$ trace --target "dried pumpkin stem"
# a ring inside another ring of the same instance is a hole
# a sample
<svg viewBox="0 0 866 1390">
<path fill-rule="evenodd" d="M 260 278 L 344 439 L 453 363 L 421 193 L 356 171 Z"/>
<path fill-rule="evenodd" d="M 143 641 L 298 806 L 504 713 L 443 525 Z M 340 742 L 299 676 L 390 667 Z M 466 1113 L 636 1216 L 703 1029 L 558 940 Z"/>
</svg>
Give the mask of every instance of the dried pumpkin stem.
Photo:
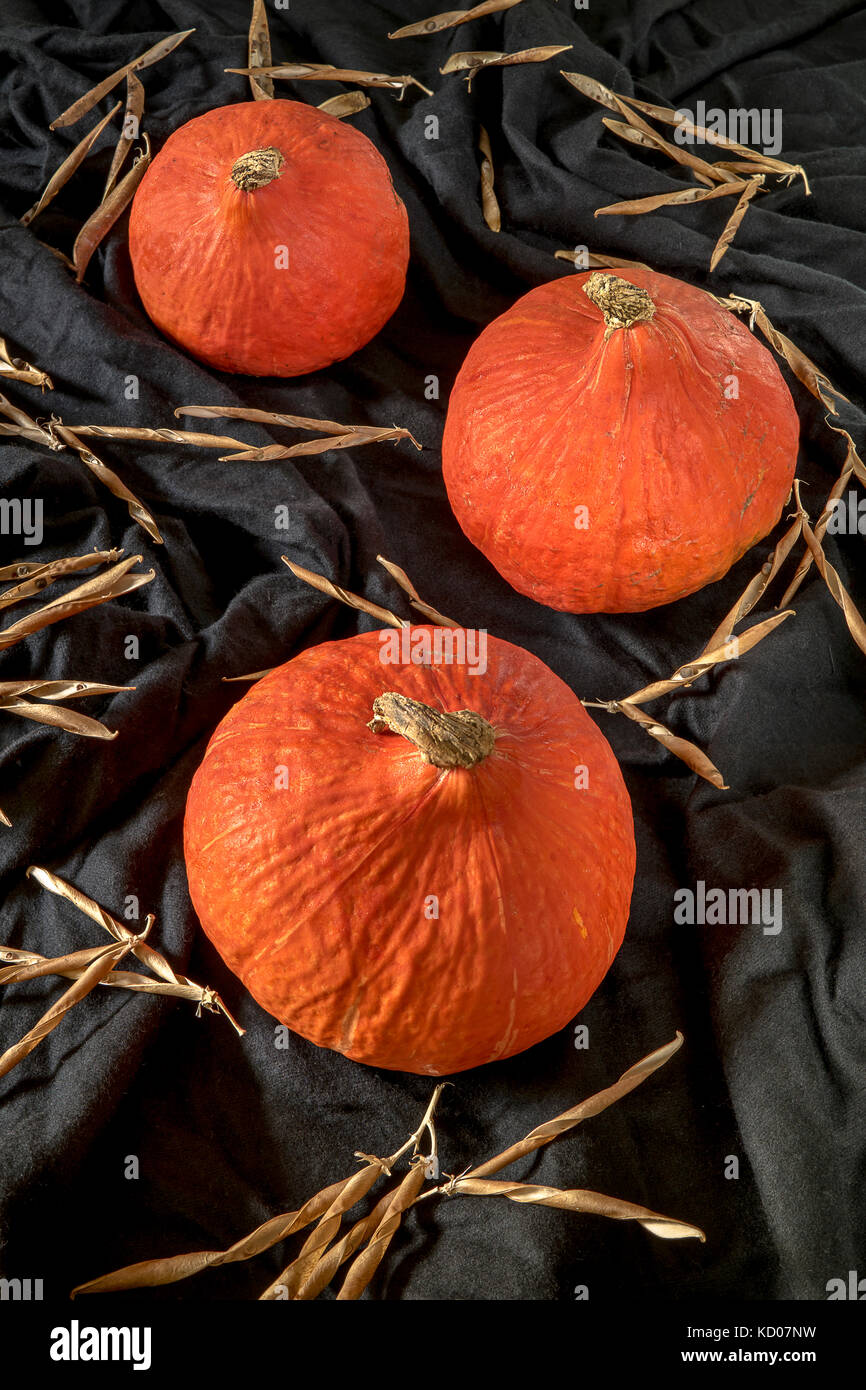
<svg viewBox="0 0 866 1390">
<path fill-rule="evenodd" d="M 231 178 L 237 188 L 244 192 L 251 192 L 270 183 L 280 176 L 280 172 L 285 161 L 280 151 L 274 147 L 265 147 L 248 152 L 238 158 L 232 166 Z"/>
<path fill-rule="evenodd" d="M 616 329 L 629 329 L 637 323 L 649 321 L 655 313 L 655 306 L 648 292 L 617 276 L 597 273 L 591 274 L 583 287 L 583 291 L 602 313 L 606 325 L 605 342 Z"/>
<path fill-rule="evenodd" d="M 443 769 L 473 767 L 494 750 L 495 730 L 482 716 L 471 710 L 443 712 L 395 692 L 387 692 L 373 701 L 374 718 L 367 726 L 375 733 L 393 732 L 399 734 L 414 744 L 426 762 Z"/>
</svg>

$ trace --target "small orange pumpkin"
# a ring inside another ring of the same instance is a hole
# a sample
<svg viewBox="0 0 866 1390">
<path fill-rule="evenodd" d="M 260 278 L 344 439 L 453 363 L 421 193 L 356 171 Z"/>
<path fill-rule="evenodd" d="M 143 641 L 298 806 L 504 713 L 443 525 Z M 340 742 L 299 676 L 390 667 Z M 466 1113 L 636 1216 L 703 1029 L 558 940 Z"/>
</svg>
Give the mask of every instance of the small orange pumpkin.
<svg viewBox="0 0 866 1390">
<path fill-rule="evenodd" d="M 261 679 L 218 725 L 190 788 L 183 841 L 191 896 L 204 931 L 263 1008 L 308 1040 L 377 1067 L 434 1075 L 456 1072 L 515 1054 L 566 1026 L 600 984 L 624 937 L 634 873 L 635 849 L 630 803 L 617 762 L 606 740 L 569 688 L 536 657 L 506 642 L 481 634 L 421 626 L 398 634 L 373 632 L 311 648 Z M 465 644 L 486 637 L 486 665 L 437 661 L 435 643 Z M 393 666 L 387 647 L 411 641 L 413 658 Z"/>
<path fill-rule="evenodd" d="M 170 136 L 143 178 L 133 201 L 128 241 L 137 287 L 146 311 L 158 328 L 192 355 L 221 370 L 257 375 L 293 376 L 317 370 L 346 357 L 370 341 L 396 309 L 404 292 L 409 250 L 407 210 L 394 189 L 387 166 L 371 141 L 351 125 L 303 103 L 275 99 L 220 107 L 190 121 Z"/>
<path fill-rule="evenodd" d="M 547 283 L 529 292 L 483 331 L 470 350 L 451 393 L 443 442 L 443 472 L 451 505 L 464 532 L 517 590 L 555 608 L 579 613 L 640 611 L 681 598 L 718 579 L 777 523 L 791 489 L 798 449 L 799 421 L 790 393 L 770 352 L 730 313 L 705 292 L 671 277 L 638 268 L 611 273 L 586 272 Z"/>
</svg>

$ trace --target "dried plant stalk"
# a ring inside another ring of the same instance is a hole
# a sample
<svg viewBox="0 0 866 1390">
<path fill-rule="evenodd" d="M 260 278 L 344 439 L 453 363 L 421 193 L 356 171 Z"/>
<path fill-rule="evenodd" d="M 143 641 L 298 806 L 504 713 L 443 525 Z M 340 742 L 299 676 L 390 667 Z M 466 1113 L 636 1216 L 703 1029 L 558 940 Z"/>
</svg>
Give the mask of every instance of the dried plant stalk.
<svg viewBox="0 0 866 1390">
<path fill-rule="evenodd" d="M 789 617 L 793 615 L 793 610 L 775 614 L 756 624 L 740 636 L 729 635 L 714 646 L 709 646 L 695 659 L 679 667 L 669 679 L 654 682 L 629 696 L 621 703 L 642 704 L 666 694 L 688 687 L 717 664 L 734 660 L 752 648 Z M 735 608 L 738 613 L 742 599 Z"/>
<path fill-rule="evenodd" d="M 469 51 L 452 54 L 439 70 L 441 74 L 445 75 L 465 70 L 467 86 L 470 91 L 472 82 L 479 71 L 491 67 L 501 67 L 544 62 L 573 47 L 573 45 L 550 45 L 531 48 L 512 53 L 507 53 L 492 51 Z"/>
<path fill-rule="evenodd" d="M 536 1127 L 520 1140 L 489 1160 L 471 1169 L 466 1176 L 474 1178 L 488 1177 L 572 1130 L 580 1123 L 601 1113 L 642 1084 L 673 1057 L 683 1045 L 683 1036 L 678 1030 L 671 1042 L 651 1052 L 625 1071 L 615 1083 L 558 1115 L 553 1119 Z"/>
<path fill-rule="evenodd" d="M 77 436 L 189 445 L 208 448 L 221 448 L 246 449 L 250 446 L 245 442 L 231 437 L 191 431 L 176 430 L 168 428 L 156 428 L 95 425 L 76 425 L 72 428 Z"/>
<path fill-rule="evenodd" d="M 248 60 L 250 68 L 267 67 L 271 64 L 271 46 L 268 21 L 264 0 L 253 0 L 252 12 L 248 42 Z M 270 99 L 274 97 L 273 79 L 268 76 L 258 77 L 250 76 L 250 84 L 254 100 Z"/>
<path fill-rule="evenodd" d="M 796 516 L 792 524 L 779 541 L 758 573 L 751 581 L 710 638 L 701 655 L 711 652 L 722 645 L 730 638 L 737 623 L 749 613 L 762 596 L 784 563 L 802 531 L 802 522 Z M 787 599 L 779 604 L 779 608 L 787 607 Z"/>
<path fill-rule="evenodd" d="M 459 26 L 472 20 L 513 8 L 523 0 L 482 0 L 482 2 L 468 9 L 454 10 L 432 16 L 428 19 L 412 23 L 388 34 L 390 40 L 431 34 Z"/>
<path fill-rule="evenodd" d="M 224 69 L 226 73 L 256 77 L 268 76 L 280 79 L 321 81 L 337 81 L 366 86 L 398 90 L 401 98 L 409 86 L 417 87 L 429 96 L 434 95 L 432 91 L 411 75 L 396 76 L 353 69 L 338 68 L 328 64 L 283 64 L 276 66 L 267 65 L 237 69 Z"/>
<path fill-rule="evenodd" d="M 74 1288 L 71 1296 L 84 1292 L 104 1292 L 130 1288 L 155 1286 L 179 1281 L 208 1268 L 252 1258 L 327 1215 L 335 1215 L 349 1209 L 348 1195 L 355 1194 L 354 1201 L 359 1200 L 381 1173 L 389 1171 L 404 1153 L 415 1148 L 424 1129 L 429 1128 L 433 1109 L 444 1086 L 443 1082 L 435 1091 L 421 1124 L 405 1144 L 386 1160 L 363 1154 L 355 1155 L 365 1160 L 364 1168 L 317 1193 L 297 1210 L 270 1219 L 224 1251 L 203 1251 L 137 1263 Z"/>
<path fill-rule="evenodd" d="M 120 686 L 73 680 L 52 680 L 31 679 L 15 681 L 0 681 L 0 704 L 4 703 L 10 698 L 17 698 L 24 694 L 31 694 L 39 698 L 54 701 L 114 693 L 135 689 L 135 686 Z"/>
<path fill-rule="evenodd" d="M 799 490 L 799 482 L 795 481 L 794 488 L 805 540 L 815 564 L 835 601 L 841 609 L 850 633 L 860 650 L 866 653 L 866 623 L 844 586 L 836 570 L 825 557 L 820 541 L 811 527 L 807 514 L 802 506 Z"/>
<path fill-rule="evenodd" d="M 104 189 L 103 200 L 107 197 L 114 185 L 130 149 L 138 137 L 144 110 L 144 87 L 132 71 L 126 74 L 127 95 L 122 130 L 115 149 Z"/>
<path fill-rule="evenodd" d="M 338 586 L 331 581 L 290 561 L 286 556 L 280 556 L 283 563 L 299 578 L 314 588 L 330 597 L 338 600 L 349 606 L 376 618 L 387 625 L 399 628 L 411 626 L 408 621 L 399 619 L 391 612 Z"/>
<path fill-rule="evenodd" d="M 202 1251 L 140 1262 L 79 1285 L 71 1291 L 70 1298 L 82 1293 L 111 1292 L 133 1288 L 158 1286 L 179 1281 L 208 1268 L 251 1259 L 309 1225 L 330 1205 L 350 1179 L 343 1179 L 318 1193 L 299 1209 L 270 1219 L 223 1251 Z"/>
<path fill-rule="evenodd" d="M 425 1166 L 423 1159 L 414 1163 L 397 1187 L 380 1221 L 366 1246 L 357 1256 L 348 1270 L 345 1280 L 337 1296 L 337 1301 L 350 1301 L 358 1299 L 373 1277 L 401 1223 L 403 1213 L 411 1207 L 419 1194 L 425 1180 Z"/>
<path fill-rule="evenodd" d="M 738 229 L 742 222 L 751 200 L 763 184 L 765 176 L 760 173 L 749 180 L 739 199 L 714 248 L 710 263 L 710 271 L 714 270 L 731 244 Z"/>
<path fill-rule="evenodd" d="M 0 376 L 8 380 L 16 380 L 27 384 L 39 386 L 43 389 L 53 389 L 53 383 L 48 374 L 42 371 L 23 359 L 13 356 L 5 340 L 0 336 Z"/>
<path fill-rule="evenodd" d="M 497 232 L 501 231 L 501 214 L 499 204 L 494 189 L 494 172 L 490 142 L 486 128 L 480 126 L 478 146 L 482 157 L 480 174 L 482 209 L 485 222 L 492 231 Z"/>
<path fill-rule="evenodd" d="M 217 997 L 209 987 L 178 984 L 153 979 L 136 972 L 112 971 L 99 982 L 102 987 L 122 988 L 129 991 L 185 999 L 213 1011 Z M 40 967 L 29 974 L 17 973 L 6 978 L 5 972 L 0 969 L 0 983 L 11 983 L 38 975 L 56 974 L 68 978 L 77 979 L 83 971 L 83 967 L 72 963 L 79 957 L 91 956 L 105 948 L 89 948 L 85 951 L 72 953 L 63 957 L 51 959 L 43 957 L 33 952 L 0 946 L 0 961 L 6 960 L 20 967 Z"/>
<path fill-rule="evenodd" d="M 842 434 L 847 441 L 846 457 L 841 470 L 826 500 L 821 514 L 813 529 L 815 537 L 818 541 L 822 541 L 836 502 L 840 498 L 852 477 L 856 477 L 862 484 L 866 484 L 866 469 L 859 457 L 852 438 L 848 432 L 832 424 L 829 419 L 824 422 L 836 433 Z M 807 548 L 793 577 L 778 606 L 785 607 L 797 591 L 813 563 L 812 551 Z M 799 517 L 795 523 L 798 527 L 802 524 Z"/>
<path fill-rule="evenodd" d="M 669 146 L 660 137 L 652 139 L 641 130 L 630 124 L 603 117 L 602 124 L 615 135 L 627 142 L 657 153 L 662 152 L 667 153 L 668 149 L 676 149 L 678 156 L 683 152 L 677 147 Z M 686 159 L 677 158 L 675 162 L 690 166 L 695 177 L 707 187 L 713 186 L 715 182 L 728 181 L 732 179 L 715 179 L 703 172 L 699 165 L 706 163 L 691 156 Z"/>
<path fill-rule="evenodd" d="M 95 960 L 101 960 L 110 947 L 104 945 L 71 952 L 59 957 L 49 958 L 7 947 L 0 947 L 0 960 L 12 960 L 12 964 L 0 968 L 0 985 L 19 983 L 54 974 L 79 978 Z"/>
<path fill-rule="evenodd" d="M 109 729 L 99 721 L 76 711 L 71 711 L 48 704 L 36 704 L 20 700 L 1 700 L 0 711 L 13 714 L 81 736 L 110 741 L 117 737 L 117 731 Z"/>
<path fill-rule="evenodd" d="M 54 451 L 61 449 L 62 445 L 49 430 L 43 428 L 26 412 L 9 400 L 4 394 L 0 391 L 0 414 L 4 415 L 20 428 L 19 432 L 35 439 Z"/>
<path fill-rule="evenodd" d="M 277 1279 L 272 1282 L 259 1298 L 263 1301 L 284 1300 L 293 1298 L 297 1288 L 316 1263 L 322 1251 L 329 1245 L 341 1223 L 343 1214 L 352 1208 L 368 1192 L 387 1168 L 384 1160 L 372 1159 L 360 1170 L 350 1177 L 319 1220 L 314 1230 L 308 1238 L 300 1254 Z"/>
<path fill-rule="evenodd" d="M 698 1238 L 703 1244 L 706 1235 L 700 1228 L 654 1212 L 646 1208 L 592 1191 L 577 1189 L 565 1190 L 533 1184 L 500 1182 L 466 1177 L 457 1179 L 445 1189 L 449 1194 L 503 1197 L 515 1202 L 542 1205 L 573 1211 L 602 1215 L 610 1219 L 636 1221 L 652 1234 L 664 1238 Z"/>
<path fill-rule="evenodd" d="M 20 563 L 0 570 L 0 579 L 23 576 L 20 582 L 0 594 L 0 611 L 41 592 L 61 576 L 106 563 L 114 563 L 122 557 L 123 549 L 113 549 L 109 551 L 95 552 L 80 556 L 64 558 L 39 564 Z"/>
<path fill-rule="evenodd" d="M 461 624 L 446 617 L 437 610 L 423 601 L 405 571 L 399 566 L 380 555 L 376 555 L 377 560 L 385 568 L 401 589 L 409 595 L 412 606 L 429 618 L 432 623 L 454 629 L 462 628 Z"/>
<path fill-rule="evenodd" d="M 134 575 L 128 573 L 132 566 L 140 562 L 142 556 L 133 556 L 81 585 L 33 613 L 23 618 L 0 632 L 0 649 L 8 647 L 37 631 L 56 622 L 84 611 L 91 607 L 121 596 L 152 581 L 155 576 L 154 570 Z"/>
<path fill-rule="evenodd" d="M 88 264 L 94 252 L 130 203 L 139 184 L 149 165 L 151 156 L 148 136 L 144 133 L 143 138 L 145 147 L 123 179 L 106 195 L 100 205 L 87 220 L 76 238 L 73 249 L 73 262 L 75 266 L 77 283 L 81 283 Z"/>
<path fill-rule="evenodd" d="M 289 446 L 274 445 L 259 447 L 245 447 L 243 451 L 221 456 L 220 461 L 269 461 L 300 456 L 307 456 L 382 442 L 396 442 L 407 437 L 418 449 L 422 448 L 406 429 L 395 427 L 356 427 L 346 434 L 339 436 L 329 435 L 323 438 L 305 441 Z"/>
<path fill-rule="evenodd" d="M 365 444 L 406 439 L 418 449 L 422 447 L 408 429 L 397 427 L 357 426 L 247 407 L 227 407 L 189 406 L 176 408 L 175 415 L 202 418 L 218 418 L 241 419 L 271 426 L 275 425 L 323 433 L 327 438 L 303 442 L 290 446 L 272 445 L 259 448 L 241 444 L 241 451 L 224 457 L 221 461 L 254 461 L 271 460 L 360 446 Z"/>
<path fill-rule="evenodd" d="M 670 1060 L 683 1044 L 683 1035 L 678 1031 L 671 1042 L 647 1055 L 621 1075 L 617 1082 L 532 1130 L 522 1139 L 485 1162 L 471 1169 L 465 1176 L 472 1178 L 488 1177 L 572 1130 L 583 1121 L 601 1113 L 640 1085 Z M 295 1296 L 299 1301 L 308 1301 L 315 1298 L 329 1284 L 339 1268 L 375 1231 L 387 1211 L 391 1195 L 386 1193 L 369 1215 L 356 1222 L 339 1242 L 326 1251 Z M 439 1189 L 433 1189 L 418 1200 L 424 1200 Z"/>
<path fill-rule="evenodd" d="M 708 201 L 723 197 L 742 193 L 748 185 L 743 180 L 729 183 L 717 184 L 710 188 L 692 188 L 615 203 L 595 210 L 594 216 L 618 214 L 619 215 L 639 215 L 651 212 L 667 206 L 676 206 Z"/>
<path fill-rule="evenodd" d="M 201 986 L 184 975 L 177 973 L 163 954 L 81 891 L 50 871 L 32 864 L 26 874 L 48 891 L 70 902 L 80 911 L 105 929 L 116 940 L 130 944 L 136 957 L 162 980 L 183 992 L 183 996 L 197 1001 L 201 1007 L 224 1014 L 241 1037 L 245 1031 L 233 1017 L 218 994 L 208 986 Z M 146 921 L 153 922 L 150 915 Z"/>
<path fill-rule="evenodd" d="M 618 110 L 625 120 L 625 126 L 606 117 L 602 118 L 603 124 L 619 136 L 633 143 L 639 143 L 666 155 L 675 163 L 690 168 L 701 181 L 710 187 L 713 183 L 737 181 L 735 175 L 726 170 L 720 170 L 714 165 L 680 146 L 669 143 L 616 94 L 612 94 Z"/>
<path fill-rule="evenodd" d="M 67 1012 L 96 986 L 133 947 L 130 941 L 107 946 L 96 956 L 68 990 L 55 1002 L 32 1029 L 18 1042 L 4 1052 L 0 1059 L 0 1077 L 6 1075 L 21 1061 L 60 1023 Z"/>
<path fill-rule="evenodd" d="M 195 29 L 191 29 L 170 35 L 159 41 L 144 53 L 119 69 L 80 98 L 49 125 L 52 130 L 73 124 L 90 110 L 131 72 L 136 72 L 154 64 L 178 47 Z"/>
<path fill-rule="evenodd" d="M 724 790 L 729 789 L 720 771 L 697 745 L 674 734 L 665 726 L 626 701 L 618 702 L 617 709 L 631 720 L 641 725 L 649 736 L 653 738 L 683 762 L 693 771 L 719 789 Z"/>
<path fill-rule="evenodd" d="M 340 94 L 318 104 L 318 109 L 340 119 L 356 114 L 370 105 L 370 99 L 363 91 L 355 91 Z"/>
<path fill-rule="evenodd" d="M 590 252 L 587 250 L 585 254 L 586 266 L 580 265 L 581 270 L 595 267 L 610 268 L 634 268 L 650 270 L 652 268 L 644 263 Z M 554 253 L 555 258 L 569 261 L 577 267 L 578 260 L 583 261 L 583 253 L 578 254 L 575 250 L 560 249 Z"/>
<path fill-rule="evenodd" d="M 798 380 L 835 416 L 838 412 L 833 397 L 849 400 L 829 380 L 810 358 L 787 337 L 776 329 L 759 302 L 737 295 L 717 299 L 720 304 L 739 313 L 749 312 L 749 326 L 752 330 L 756 324 L 777 353 L 782 356 Z"/>
<path fill-rule="evenodd" d="M 811 193 L 804 167 L 770 157 L 697 125 L 688 118 L 670 108 L 640 100 L 630 95 L 614 92 L 596 79 L 580 73 L 562 71 L 561 75 L 582 94 L 613 111 L 623 112 L 623 102 L 630 108 L 639 110 L 664 123 L 682 128 L 692 138 L 742 155 L 762 171 L 775 173 L 789 181 L 798 174 L 802 177 L 807 195 Z M 714 171 L 713 177 L 724 178 L 724 174 L 737 171 L 729 162 L 709 164 Z"/>
<path fill-rule="evenodd" d="M 138 523 L 157 544 L 163 544 L 163 539 L 153 516 L 140 500 L 123 482 L 114 471 L 110 468 L 79 440 L 75 430 L 52 420 L 52 431 L 63 443 L 77 452 L 81 461 L 108 489 L 112 495 L 126 503 L 128 512 L 131 518 Z"/>
<path fill-rule="evenodd" d="M 188 416 L 197 418 L 238 419 L 270 425 L 277 425 L 333 435 L 342 435 L 353 430 L 355 426 L 336 422 L 243 406 L 239 407 L 207 406 L 194 405 L 178 407 L 173 411 L 176 417 Z"/>
<path fill-rule="evenodd" d="M 86 157 L 107 124 L 121 107 L 119 101 L 76 146 L 53 174 L 37 202 L 19 219 L 21 224 L 25 226 L 29 225 L 52 200 L 71 178 Z"/>
<path fill-rule="evenodd" d="M 271 1284 L 260 1297 L 264 1300 L 300 1298 L 300 1288 L 309 1286 L 312 1280 L 318 1281 L 324 1262 L 334 1273 L 343 1259 L 334 1264 L 333 1253 L 336 1247 L 327 1248 L 339 1227 L 344 1212 L 350 1205 L 342 1201 L 338 1209 L 326 1212 L 298 1255 L 278 1279 Z M 448 1083 L 439 1083 L 435 1088 L 421 1122 L 406 1142 L 385 1161 L 358 1152 L 356 1156 L 378 1164 L 380 1173 L 390 1173 L 401 1156 L 411 1150 L 412 1161 L 419 1157 L 426 1163 L 436 1152 L 436 1136 L 433 1119 L 441 1095 Z M 361 1242 L 359 1235 L 361 1228 L 372 1237 L 391 1206 L 392 1194 L 387 1192 L 367 1218 L 355 1223 L 350 1234 L 352 1253 Z M 419 1146 L 426 1131 L 430 1138 L 430 1154 L 425 1157 L 419 1153 Z M 348 1247 L 345 1237 L 339 1244 L 342 1251 Z M 423 1181 L 423 1168 L 416 1192 Z M 365 1191 L 373 1184 L 368 1182 Z"/>
</svg>

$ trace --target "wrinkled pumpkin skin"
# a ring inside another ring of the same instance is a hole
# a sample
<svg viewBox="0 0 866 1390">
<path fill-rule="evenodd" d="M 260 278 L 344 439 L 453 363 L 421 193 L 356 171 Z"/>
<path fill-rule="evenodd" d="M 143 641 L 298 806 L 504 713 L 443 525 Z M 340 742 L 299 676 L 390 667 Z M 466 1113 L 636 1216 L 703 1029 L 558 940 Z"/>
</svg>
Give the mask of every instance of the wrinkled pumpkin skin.
<svg viewBox="0 0 866 1390">
<path fill-rule="evenodd" d="M 159 330 L 195 357 L 220 370 L 257 375 L 295 376 L 322 368 L 351 354 L 369 341 L 395 311 L 403 295 L 409 251 L 409 231 L 405 207 L 393 188 L 387 165 L 370 140 L 351 125 L 303 103 L 275 99 L 220 107 L 191 120 L 171 135 L 147 171 L 133 201 L 128 237 L 136 284 L 146 311 Z M 244 192 L 232 182 L 233 163 L 248 151 L 276 147 L 285 159 L 279 176 L 265 186 Z"/>
<path fill-rule="evenodd" d="M 308 1040 L 375 1067 L 434 1075 L 452 1073 L 513 1055 L 565 1027 L 598 987 L 624 937 L 634 873 L 635 849 L 630 801 L 611 748 L 571 691 L 535 656 L 488 636 L 488 670 L 479 676 L 462 666 L 382 665 L 379 632 L 310 648 L 254 685 L 219 725 L 190 786 L 183 837 L 190 891 L 204 931 L 264 1009 Z M 496 749 L 475 767 L 442 771 L 426 762 L 408 739 L 367 729 L 373 700 L 390 689 L 447 711 L 472 708 L 496 726 Z M 575 788 L 575 768 L 588 768 L 588 788 Z M 278 788 L 279 768 L 288 769 L 288 789 Z M 430 915 L 430 896 L 438 898 L 438 918 Z"/>
<path fill-rule="evenodd" d="M 736 560 L 775 526 L 789 495 L 796 463 L 799 427 L 794 403 L 771 353 L 730 313 L 704 292 L 669 276 L 624 268 L 615 275 L 646 290 L 657 308 L 651 320 L 613 331 L 606 342 L 603 314 L 581 289 L 591 272 L 568 276 L 533 289 L 484 330 L 469 351 L 451 394 L 443 443 L 443 471 L 451 505 L 465 533 L 515 589 L 554 608 L 579 613 L 640 611 L 679 599 L 722 577 Z"/>
</svg>

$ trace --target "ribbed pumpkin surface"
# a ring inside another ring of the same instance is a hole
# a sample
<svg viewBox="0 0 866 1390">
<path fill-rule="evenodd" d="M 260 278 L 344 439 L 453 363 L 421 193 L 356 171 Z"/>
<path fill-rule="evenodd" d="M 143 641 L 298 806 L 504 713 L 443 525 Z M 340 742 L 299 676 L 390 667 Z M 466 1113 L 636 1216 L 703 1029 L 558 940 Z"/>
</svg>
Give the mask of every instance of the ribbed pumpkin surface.
<svg viewBox="0 0 866 1390">
<path fill-rule="evenodd" d="M 409 250 L 408 220 L 384 160 L 371 142 L 358 129 L 307 104 L 275 99 L 217 108 L 188 122 L 169 137 L 144 177 L 133 201 L 128 240 L 137 287 L 146 311 L 158 328 L 196 357 L 219 369 L 256 375 L 291 376 L 316 370 L 346 357 L 369 341 L 397 308 L 403 294 Z M 277 149 L 284 160 L 277 177 L 266 185 L 243 192 L 230 177 L 236 161 L 247 153 L 269 147 Z"/>
<path fill-rule="evenodd" d="M 455 1072 L 517 1053 L 567 1025 L 600 983 L 623 939 L 636 860 L 630 804 L 613 751 L 573 694 L 540 660 L 511 644 L 488 637 L 487 673 L 472 675 L 466 665 L 382 665 L 378 632 L 310 648 L 257 683 L 219 724 L 191 786 L 185 820 L 185 852 L 191 896 L 205 932 L 263 1008 L 309 1040 L 374 1066 L 434 1075 Z M 369 730 L 373 699 L 392 689 L 441 710 L 473 709 L 496 727 L 495 750 L 472 768 L 437 769 L 403 736 Z M 589 785 L 577 790 L 575 769 L 585 766 Z"/>
<path fill-rule="evenodd" d="M 602 313 L 583 291 L 589 272 L 557 280 L 533 289 L 483 331 L 468 353 L 451 395 L 443 443 L 444 476 L 452 507 L 465 533 L 516 589 L 554 608 L 577 612 L 639 611 L 683 597 L 725 574 L 733 563 L 776 525 L 790 490 L 797 458 L 798 420 L 793 401 L 772 356 L 739 320 L 704 292 L 671 277 L 640 270 L 616 270 L 617 277 L 648 292 L 656 308 L 652 319 L 606 335 Z"/>
</svg>

